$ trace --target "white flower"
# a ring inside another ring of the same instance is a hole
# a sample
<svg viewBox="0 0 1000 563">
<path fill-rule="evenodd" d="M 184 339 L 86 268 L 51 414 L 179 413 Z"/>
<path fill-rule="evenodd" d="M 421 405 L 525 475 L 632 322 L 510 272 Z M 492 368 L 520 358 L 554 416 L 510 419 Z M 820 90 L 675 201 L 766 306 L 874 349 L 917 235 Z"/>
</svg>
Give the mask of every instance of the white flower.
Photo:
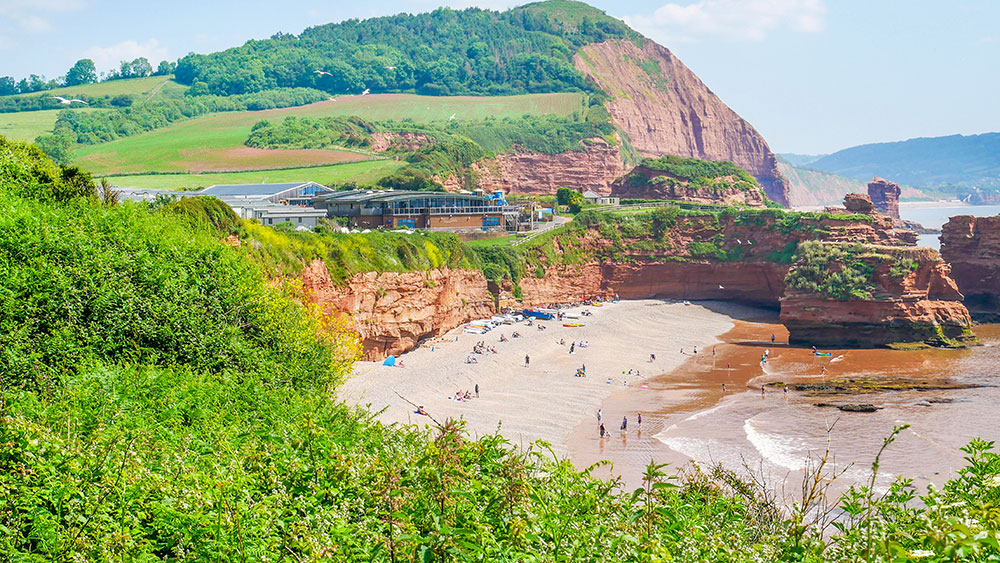
<svg viewBox="0 0 1000 563">
<path fill-rule="evenodd" d="M 914 550 L 909 553 L 910 557 L 917 558 L 929 557 L 934 555 L 934 552 L 929 550 L 921 550 L 917 549 L 919 550 Z"/>
</svg>

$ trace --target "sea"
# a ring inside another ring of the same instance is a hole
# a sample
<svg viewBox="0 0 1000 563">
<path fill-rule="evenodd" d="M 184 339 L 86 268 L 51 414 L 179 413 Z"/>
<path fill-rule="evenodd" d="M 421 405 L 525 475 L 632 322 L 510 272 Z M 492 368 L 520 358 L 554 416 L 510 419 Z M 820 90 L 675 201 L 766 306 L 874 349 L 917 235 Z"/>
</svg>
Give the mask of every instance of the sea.
<svg viewBox="0 0 1000 563">
<path fill-rule="evenodd" d="M 900 207 L 900 214 L 902 219 L 914 221 L 928 228 L 939 229 L 950 217 L 960 215 L 971 215 L 980 217 L 1000 215 L 1000 205 L 991 205 L 977 206 L 958 204 L 949 204 L 930 206 L 923 204 L 914 204 L 902 203 Z M 918 246 L 940 249 L 939 234 L 928 234 L 918 237 Z"/>
<path fill-rule="evenodd" d="M 722 343 L 684 352 L 689 357 L 680 369 L 650 379 L 645 386 L 628 389 L 606 400 L 602 406 L 606 420 L 643 414 L 642 428 L 601 440 L 591 422 L 580 425 L 571 444 L 571 457 L 580 469 L 605 459 L 613 463 L 595 468 L 595 473 L 621 478 L 627 487 L 638 486 L 647 462 L 668 463 L 678 472 L 720 465 L 767 484 L 782 499 L 792 504 L 801 493 L 802 478 L 824 463 L 823 471 L 831 481 L 831 495 L 871 479 L 873 462 L 889 437 L 895 437 L 882 451 L 875 485 L 882 490 L 898 478 L 910 479 L 918 490 L 941 485 L 965 465 L 963 447 L 975 438 L 1000 442 L 1000 325 L 977 325 L 974 329 L 980 345 L 960 350 L 930 349 L 913 351 L 840 349 L 821 350 L 816 356 L 811 348 L 787 346 L 787 333 L 774 312 L 761 311 L 756 318 L 735 319 L 736 327 L 721 337 Z M 997 215 L 1000 206 L 902 207 L 902 217 L 938 228 L 952 215 Z M 860 388 L 871 382 L 920 382 L 922 390 L 882 390 L 871 384 L 866 392 L 845 394 L 815 390 L 796 390 L 796 383 L 820 383 L 840 380 Z M 838 405 L 871 405 L 875 412 L 844 412 Z M 938 248 L 937 234 L 922 240 L 922 244 Z"/>
</svg>

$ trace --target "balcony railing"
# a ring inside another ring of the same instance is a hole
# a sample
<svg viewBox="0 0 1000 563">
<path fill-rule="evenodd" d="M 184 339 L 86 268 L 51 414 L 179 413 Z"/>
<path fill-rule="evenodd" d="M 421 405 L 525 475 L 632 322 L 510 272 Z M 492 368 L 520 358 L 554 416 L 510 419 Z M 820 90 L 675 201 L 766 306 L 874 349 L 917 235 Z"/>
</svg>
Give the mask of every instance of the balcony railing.
<svg viewBox="0 0 1000 563">
<path fill-rule="evenodd" d="M 517 211 L 517 208 L 512 206 L 477 206 L 473 207 L 430 207 L 395 209 L 388 209 L 383 212 L 384 215 L 402 216 L 423 215 L 454 215 L 458 214 L 465 215 L 494 214 L 500 214 Z"/>
</svg>

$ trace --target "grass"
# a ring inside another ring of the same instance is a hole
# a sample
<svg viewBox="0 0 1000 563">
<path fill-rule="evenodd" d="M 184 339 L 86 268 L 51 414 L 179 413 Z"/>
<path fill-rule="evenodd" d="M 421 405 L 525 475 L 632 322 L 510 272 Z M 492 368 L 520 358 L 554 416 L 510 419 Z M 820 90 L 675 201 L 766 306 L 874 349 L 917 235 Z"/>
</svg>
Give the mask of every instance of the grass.
<svg viewBox="0 0 1000 563">
<path fill-rule="evenodd" d="M 582 94 L 538 94 L 503 97 L 436 97 L 395 94 L 345 97 L 300 107 L 206 116 L 141 135 L 103 144 L 81 147 L 75 154 L 76 163 L 96 174 L 156 172 L 192 172 L 270 168 L 332 163 L 331 161 L 357 159 L 362 157 L 339 151 L 284 151 L 267 154 L 248 154 L 243 144 L 255 123 L 263 119 L 279 121 L 290 115 L 316 117 L 357 115 L 369 121 L 411 119 L 418 122 L 447 121 L 453 114 L 458 119 L 479 120 L 491 116 L 499 118 L 521 116 L 527 114 L 553 114 L 567 116 L 584 109 Z"/>
<path fill-rule="evenodd" d="M 25 97 L 82 95 L 93 96 L 137 95 L 157 93 L 166 97 L 175 97 L 183 94 L 187 87 L 176 82 L 167 76 L 150 77 L 111 81 L 75 86 L 66 87 L 23 95 Z"/>
<path fill-rule="evenodd" d="M 111 181 L 114 185 L 139 188 L 172 189 L 190 189 L 218 184 L 237 183 L 270 183 L 304 181 L 313 181 L 326 185 L 349 181 L 370 184 L 401 167 L 405 163 L 389 160 L 373 160 L 324 166 L 238 172 L 194 174 L 149 174 L 112 177 Z"/>
<path fill-rule="evenodd" d="M 12 140 L 25 141 L 32 141 L 40 135 L 52 132 L 60 109 L 49 110 L 13 113 L 0 113 L 0 134 Z M 78 109 L 74 111 L 91 111 L 87 109 Z"/>
</svg>

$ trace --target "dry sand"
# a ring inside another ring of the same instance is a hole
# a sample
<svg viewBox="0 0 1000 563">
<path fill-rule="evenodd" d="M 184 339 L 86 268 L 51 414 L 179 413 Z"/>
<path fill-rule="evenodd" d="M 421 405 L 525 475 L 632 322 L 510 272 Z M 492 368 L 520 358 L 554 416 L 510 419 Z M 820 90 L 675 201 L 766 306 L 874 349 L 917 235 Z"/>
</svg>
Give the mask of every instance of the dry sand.
<svg viewBox="0 0 1000 563">
<path fill-rule="evenodd" d="M 415 408 L 399 397 L 420 405 L 439 422 L 449 418 L 464 419 L 472 437 L 499 431 L 512 442 L 525 447 L 537 440 L 548 441 L 559 456 L 569 455 L 568 441 L 575 428 L 584 420 L 594 419 L 604 399 L 628 387 L 642 387 L 644 379 L 674 370 L 690 357 L 693 347 L 706 348 L 719 342 L 717 337 L 735 326 L 727 313 L 740 307 L 723 303 L 687 304 L 656 300 L 638 300 L 568 310 L 573 313 L 587 308 L 594 316 L 564 322 L 584 322 L 586 327 L 563 327 L 560 321 L 542 321 L 544 332 L 521 323 L 499 327 L 484 335 L 463 333 L 461 327 L 400 357 L 406 367 L 388 367 L 379 362 L 360 362 L 338 395 L 349 404 L 368 406 L 384 423 L 429 424 L 429 418 L 414 413 Z M 464 363 L 479 340 L 495 348 L 497 353 L 476 355 L 478 364 Z M 472 390 L 478 383 L 481 397 L 459 402 L 451 399 L 458 390 Z M 589 341 L 589 346 L 569 354 L 570 342 Z M 617 430 L 621 420 L 604 417 L 607 430 Z M 587 378 L 573 377 L 580 365 L 586 365 Z M 525 354 L 530 355 L 530 367 L 524 367 Z M 631 369 L 639 371 L 639 376 L 624 374 Z M 510 338 L 513 331 L 520 332 L 522 338 Z M 498 342 L 502 333 L 510 341 Z M 650 353 L 656 354 L 656 362 L 650 362 Z"/>
</svg>

